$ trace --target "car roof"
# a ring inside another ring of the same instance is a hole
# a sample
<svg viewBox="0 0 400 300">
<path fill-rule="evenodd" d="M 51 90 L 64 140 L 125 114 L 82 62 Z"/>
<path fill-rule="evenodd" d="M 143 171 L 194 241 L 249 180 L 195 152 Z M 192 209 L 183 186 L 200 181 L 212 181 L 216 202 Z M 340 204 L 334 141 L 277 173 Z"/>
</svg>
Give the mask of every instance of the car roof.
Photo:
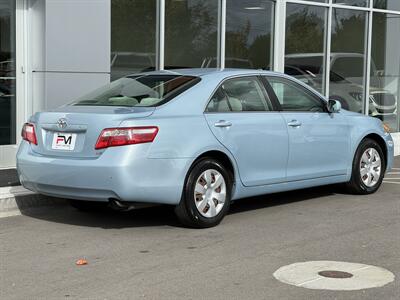
<svg viewBox="0 0 400 300">
<path fill-rule="evenodd" d="M 210 75 L 217 75 L 225 77 L 233 76 L 238 75 L 255 74 L 264 74 L 266 75 L 271 74 L 280 74 L 280 73 L 262 70 L 260 69 L 241 69 L 227 68 L 223 69 L 217 68 L 187 68 L 183 69 L 174 69 L 158 71 L 145 72 L 148 74 L 171 74 L 191 76 L 202 77 Z M 145 73 L 140 73 L 143 74 Z"/>
</svg>

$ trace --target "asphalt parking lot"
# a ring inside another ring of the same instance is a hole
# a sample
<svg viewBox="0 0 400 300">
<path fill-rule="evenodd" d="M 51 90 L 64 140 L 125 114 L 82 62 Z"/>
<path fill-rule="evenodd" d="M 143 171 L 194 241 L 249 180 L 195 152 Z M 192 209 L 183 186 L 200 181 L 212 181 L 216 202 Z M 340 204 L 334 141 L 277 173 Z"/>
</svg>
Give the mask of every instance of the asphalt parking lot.
<svg viewBox="0 0 400 300">
<path fill-rule="evenodd" d="M 180 227 L 171 209 L 164 207 L 149 208 L 126 213 L 103 211 L 84 213 L 69 207 L 61 206 L 32 211 L 21 216 L 0 219 L 0 299 L 7 299 L 355 299 L 400 299 L 400 159 L 396 158 L 396 168 L 386 177 L 384 185 L 377 194 L 368 196 L 356 196 L 345 194 L 336 186 L 323 187 L 241 200 L 232 205 L 231 212 L 219 227 L 202 230 L 195 230 Z M 312 290 L 285 284 L 275 279 L 272 274 L 279 268 L 290 263 L 325 260 L 368 264 L 384 268 L 392 272 L 396 277 L 393 282 L 383 287 L 356 291 L 338 291 Z M 81 258 L 88 260 L 88 265 L 78 266 L 74 263 Z"/>
</svg>

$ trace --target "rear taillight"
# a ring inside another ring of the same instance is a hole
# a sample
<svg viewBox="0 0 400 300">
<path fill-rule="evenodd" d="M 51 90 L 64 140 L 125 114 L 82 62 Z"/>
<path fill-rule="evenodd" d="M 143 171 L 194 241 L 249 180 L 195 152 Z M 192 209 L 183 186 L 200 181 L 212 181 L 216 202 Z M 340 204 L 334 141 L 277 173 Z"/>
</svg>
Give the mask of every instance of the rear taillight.
<svg viewBox="0 0 400 300">
<path fill-rule="evenodd" d="M 35 128 L 33 124 L 31 123 L 25 123 L 23 127 L 21 135 L 23 139 L 29 142 L 30 143 L 37 145 L 37 140 L 35 132 Z"/>
<path fill-rule="evenodd" d="M 147 143 L 153 142 L 158 132 L 158 127 L 150 126 L 152 127 L 140 127 L 118 128 L 114 128 L 104 129 L 101 133 L 98 139 L 96 144 L 95 149 L 104 149 L 104 148 L 120 146 L 136 144 Z"/>
</svg>

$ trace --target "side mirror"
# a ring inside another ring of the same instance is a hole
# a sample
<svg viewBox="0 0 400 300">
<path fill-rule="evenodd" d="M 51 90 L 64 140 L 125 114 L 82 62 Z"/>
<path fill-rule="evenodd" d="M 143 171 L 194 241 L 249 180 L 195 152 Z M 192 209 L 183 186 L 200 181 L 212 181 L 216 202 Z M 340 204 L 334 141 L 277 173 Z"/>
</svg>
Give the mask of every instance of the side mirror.
<svg viewBox="0 0 400 300">
<path fill-rule="evenodd" d="M 336 100 L 332 99 L 329 99 L 327 105 L 327 109 L 329 113 L 338 113 L 341 109 L 342 107 L 340 102 Z"/>
</svg>

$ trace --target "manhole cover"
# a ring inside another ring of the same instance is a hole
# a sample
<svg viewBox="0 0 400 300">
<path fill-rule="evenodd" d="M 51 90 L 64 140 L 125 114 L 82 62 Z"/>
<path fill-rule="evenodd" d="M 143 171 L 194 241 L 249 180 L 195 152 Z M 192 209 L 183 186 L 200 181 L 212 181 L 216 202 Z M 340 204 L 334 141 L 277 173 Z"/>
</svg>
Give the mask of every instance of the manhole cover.
<svg viewBox="0 0 400 300">
<path fill-rule="evenodd" d="M 344 279 L 353 277 L 353 275 L 351 273 L 339 271 L 328 270 L 324 271 L 318 272 L 318 276 L 319 275 L 323 277 L 330 278 L 340 279 Z"/>
<path fill-rule="evenodd" d="M 311 261 L 307 262 L 296 263 L 286 266 L 280 268 L 273 274 L 275 278 L 284 283 L 296 286 L 310 289 L 333 290 L 344 290 L 342 291 L 358 290 L 381 287 L 394 281 L 395 277 L 391 272 L 385 269 L 369 265 L 353 263 L 330 261 Z"/>
</svg>

